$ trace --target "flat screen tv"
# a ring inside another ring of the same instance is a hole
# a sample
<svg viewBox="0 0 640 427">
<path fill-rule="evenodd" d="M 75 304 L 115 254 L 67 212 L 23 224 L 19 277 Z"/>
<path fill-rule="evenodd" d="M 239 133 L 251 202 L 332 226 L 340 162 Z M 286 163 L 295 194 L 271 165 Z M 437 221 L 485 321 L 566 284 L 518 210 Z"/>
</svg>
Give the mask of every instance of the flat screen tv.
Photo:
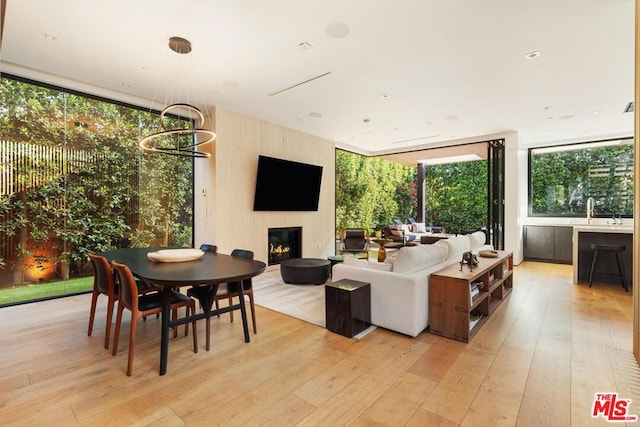
<svg viewBox="0 0 640 427">
<path fill-rule="evenodd" d="M 322 174 L 322 166 L 303 163 L 260 155 L 258 160 L 257 175 L 254 200 L 254 211 L 318 211 Z"/>
</svg>

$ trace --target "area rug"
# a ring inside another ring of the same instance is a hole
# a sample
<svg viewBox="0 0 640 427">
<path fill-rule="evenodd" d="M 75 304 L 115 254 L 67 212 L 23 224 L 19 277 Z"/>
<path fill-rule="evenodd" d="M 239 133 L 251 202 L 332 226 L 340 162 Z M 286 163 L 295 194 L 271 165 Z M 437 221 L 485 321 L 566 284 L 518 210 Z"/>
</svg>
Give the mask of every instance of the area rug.
<svg viewBox="0 0 640 427">
<path fill-rule="evenodd" d="M 283 281 L 279 270 L 266 272 L 253 278 L 255 304 L 268 309 L 314 324 L 321 327 L 325 328 L 325 296 L 324 285 L 305 285 L 287 284 Z M 377 328 L 373 325 L 352 338 L 360 339 Z"/>
<path fill-rule="evenodd" d="M 305 285 L 285 284 L 278 269 L 273 271 L 268 271 L 258 276 L 253 278 L 253 283 L 255 304 L 274 311 L 323 327 L 325 327 L 325 297 L 323 285 Z"/>
</svg>

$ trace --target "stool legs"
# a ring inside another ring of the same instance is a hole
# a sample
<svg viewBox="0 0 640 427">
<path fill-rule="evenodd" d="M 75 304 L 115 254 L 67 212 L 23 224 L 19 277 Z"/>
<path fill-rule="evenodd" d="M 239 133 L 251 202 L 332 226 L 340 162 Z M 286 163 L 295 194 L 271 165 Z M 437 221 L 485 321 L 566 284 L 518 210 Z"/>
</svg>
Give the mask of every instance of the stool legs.
<svg viewBox="0 0 640 427">
<path fill-rule="evenodd" d="M 622 256 L 621 252 L 617 251 L 615 253 L 617 267 L 620 280 L 625 291 L 628 292 L 628 285 L 626 279 L 626 275 L 624 267 L 622 260 Z M 596 249 L 593 254 L 588 281 L 589 287 L 592 287 L 592 283 L 595 275 L 596 275 L 596 269 L 600 253 L 600 251 Z"/>
<path fill-rule="evenodd" d="M 625 290 L 625 292 L 628 292 L 628 286 L 626 282 L 626 276 L 623 263 L 622 262 L 622 257 L 620 252 L 616 252 L 616 258 L 619 274 L 621 275 L 621 279 L 622 285 Z"/>
<path fill-rule="evenodd" d="M 592 255 L 592 260 L 590 270 L 588 281 L 589 287 L 591 287 L 595 273 L 595 271 L 598 259 L 599 254 L 599 250 L 594 250 L 593 257 Z"/>
</svg>

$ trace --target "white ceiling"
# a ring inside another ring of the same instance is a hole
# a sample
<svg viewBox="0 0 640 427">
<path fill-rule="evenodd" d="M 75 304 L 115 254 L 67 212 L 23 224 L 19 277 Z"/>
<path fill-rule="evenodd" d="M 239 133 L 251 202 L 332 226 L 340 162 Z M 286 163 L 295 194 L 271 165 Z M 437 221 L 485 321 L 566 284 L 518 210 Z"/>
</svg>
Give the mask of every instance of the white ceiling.
<svg viewBox="0 0 640 427">
<path fill-rule="evenodd" d="M 567 140 L 584 140 L 633 135 L 633 113 L 622 113 L 634 95 L 634 0 L 263 0 L 117 0 L 103 1 L 69 0 L 8 0 L 0 56 L 2 71 L 129 102 L 148 107 L 167 103 L 167 93 L 188 92 L 187 101 L 198 105 L 202 101 L 335 141 L 338 146 L 369 154 L 383 154 L 471 140 L 507 132 L 517 132 L 520 144 L 535 145 Z M 177 35 L 191 40 L 193 51 L 188 55 L 178 55 L 168 49 L 168 38 Z M 540 51 L 540 57 L 526 60 L 526 53 Z M 271 94 L 314 78 L 318 78 L 277 94 Z M 312 47 L 301 50 L 300 43 L 307 43 Z"/>
</svg>

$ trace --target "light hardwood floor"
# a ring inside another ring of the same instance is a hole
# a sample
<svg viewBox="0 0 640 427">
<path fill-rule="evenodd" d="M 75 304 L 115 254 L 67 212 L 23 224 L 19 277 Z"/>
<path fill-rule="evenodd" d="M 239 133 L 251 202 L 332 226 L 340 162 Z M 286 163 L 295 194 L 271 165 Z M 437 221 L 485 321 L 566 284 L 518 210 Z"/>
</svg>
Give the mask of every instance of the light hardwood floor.
<svg viewBox="0 0 640 427">
<path fill-rule="evenodd" d="M 92 338 L 86 336 L 90 297 L 86 295 L 0 309 L 0 426 L 204 425 L 345 426 L 391 425 L 396 426 L 575 426 L 608 424 L 601 418 L 590 418 L 595 392 L 618 392 L 621 398 L 632 399 L 631 414 L 640 414 L 640 370 L 632 354 L 632 300 L 618 285 L 596 284 L 590 290 L 585 284 L 571 285 L 571 266 L 525 262 L 515 268 L 514 291 L 468 345 L 424 332 L 414 339 L 379 328 L 360 340 L 348 339 L 317 326 L 262 308 L 257 307 L 258 331 L 249 344 L 243 342 L 240 321 L 230 323 L 227 316 L 212 321 L 212 350 L 204 351 L 204 324 L 199 324 L 200 352 L 194 355 L 190 336 L 171 339 L 168 374 L 158 376 L 159 320 L 151 319 L 139 324 L 133 377 L 126 377 L 127 332 L 124 326 L 117 357 L 103 348 L 105 300 L 101 301 Z"/>
</svg>

